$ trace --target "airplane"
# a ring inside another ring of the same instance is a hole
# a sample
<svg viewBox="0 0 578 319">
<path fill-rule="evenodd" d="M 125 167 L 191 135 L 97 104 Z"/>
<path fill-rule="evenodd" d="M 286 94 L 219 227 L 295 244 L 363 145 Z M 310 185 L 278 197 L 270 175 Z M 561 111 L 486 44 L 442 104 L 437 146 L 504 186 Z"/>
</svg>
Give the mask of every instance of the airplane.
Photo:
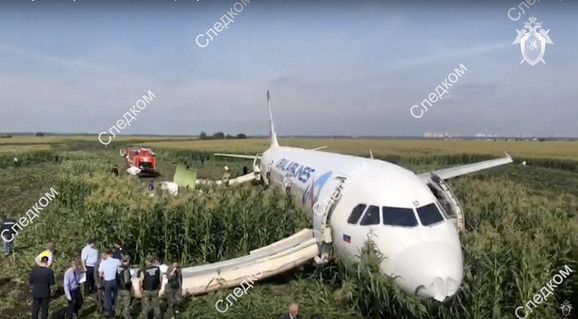
<svg viewBox="0 0 578 319">
<path fill-rule="evenodd" d="M 269 110 L 270 146 L 265 152 L 256 155 L 230 154 L 219 153 L 214 155 L 253 159 L 254 177 L 269 185 L 282 188 L 306 208 L 312 219 L 313 231 L 320 253 L 315 259 L 316 264 L 323 264 L 327 262 L 332 247 L 336 256 L 342 260 L 347 267 L 352 267 L 367 239 L 371 238 L 377 248 L 385 257 L 380 266 L 382 272 L 391 278 L 406 293 L 443 302 L 448 300 L 458 292 L 463 280 L 463 257 L 459 234 L 464 228 L 464 216 L 462 206 L 444 180 L 514 162 L 506 152 L 504 157 L 420 174 L 386 161 L 361 157 L 320 151 L 324 148 L 308 149 L 280 146 L 274 127 L 270 95 L 267 90 L 267 102 Z"/>
</svg>

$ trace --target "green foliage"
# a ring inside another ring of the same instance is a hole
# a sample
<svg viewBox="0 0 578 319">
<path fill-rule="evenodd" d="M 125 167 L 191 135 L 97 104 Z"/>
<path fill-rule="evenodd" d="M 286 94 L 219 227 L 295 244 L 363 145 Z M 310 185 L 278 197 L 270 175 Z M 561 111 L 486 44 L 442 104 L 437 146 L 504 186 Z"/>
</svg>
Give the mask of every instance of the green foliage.
<svg viewBox="0 0 578 319">
<path fill-rule="evenodd" d="M 0 155 L 0 169 L 5 168 L 14 167 L 14 157 L 18 158 L 19 166 L 28 166 L 38 164 L 44 162 L 48 162 L 53 160 L 53 152 L 49 151 L 37 151 L 21 154 L 15 154 L 9 153 Z"/>
<path fill-rule="evenodd" d="M 187 318 L 271 318 L 280 316 L 291 301 L 299 302 L 305 319 L 315 312 L 326 318 L 474 318 L 515 318 L 514 308 L 524 305 L 566 265 L 578 272 L 578 221 L 567 213 L 576 202 L 578 183 L 576 172 L 566 166 L 565 160 L 545 160 L 530 166 L 513 166 L 451 181 L 451 185 L 465 209 L 467 230 L 462 236 L 465 278 L 458 294 L 447 303 L 441 304 L 412 297 L 400 291 L 391 278 L 381 275 L 379 266 L 385 259 L 370 240 L 359 254 L 360 259 L 349 272 L 339 259 L 320 270 L 309 267 L 257 284 L 224 314 L 217 313 L 214 307 L 216 301 L 227 296 L 232 290 L 224 290 L 193 298 L 184 312 Z M 115 149 L 96 151 L 61 151 L 62 163 L 53 163 L 53 152 L 33 152 L 19 155 L 23 167 L 13 168 L 13 154 L 0 156 L 0 174 L 4 175 L 0 188 L 0 197 L 5 204 L 0 213 L 13 212 L 20 217 L 52 186 L 60 195 L 17 237 L 18 256 L 8 258 L 0 256 L 1 272 L 12 279 L 0 295 L 2 318 L 20 318 L 28 316 L 26 277 L 35 257 L 47 240 L 54 240 L 58 248 L 54 267 L 60 277 L 71 259 L 78 254 L 88 237 L 98 237 L 101 250 L 119 238 L 136 263 L 140 263 L 145 255 L 154 254 L 162 261 L 180 260 L 183 265 L 197 265 L 238 257 L 310 226 L 310 219 L 294 201 L 275 190 L 258 187 L 205 187 L 173 197 L 156 193 L 152 197 L 145 183 L 125 174 L 115 177 L 109 174 L 111 160 L 120 160 Z M 225 164 L 237 170 L 248 161 L 215 157 L 209 151 L 182 151 L 155 149 L 160 165 L 175 166 L 180 159 L 197 169 L 218 171 Z M 491 156 L 461 154 L 432 156 L 388 155 L 386 159 L 419 171 L 487 159 Z M 575 295 L 578 276 L 573 272 L 549 299 L 533 310 L 532 318 L 559 318 L 559 302 Z"/>
</svg>

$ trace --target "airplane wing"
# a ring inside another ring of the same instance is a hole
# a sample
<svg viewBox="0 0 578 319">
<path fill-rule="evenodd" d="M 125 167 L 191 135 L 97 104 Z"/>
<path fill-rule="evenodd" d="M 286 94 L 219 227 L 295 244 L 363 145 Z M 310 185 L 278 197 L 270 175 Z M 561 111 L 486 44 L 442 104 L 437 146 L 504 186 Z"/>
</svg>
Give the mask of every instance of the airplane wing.
<svg viewBox="0 0 578 319">
<path fill-rule="evenodd" d="M 432 172 L 437 175 L 442 179 L 445 180 L 455 177 L 479 171 L 503 165 L 508 164 L 513 162 L 513 160 L 509 154 L 505 153 L 506 156 L 502 158 L 484 161 L 476 163 L 463 165 L 420 174 L 418 176 L 424 178 L 428 178 Z"/>
<path fill-rule="evenodd" d="M 248 173 L 248 174 L 237 177 L 229 180 L 229 181 L 228 185 L 232 185 L 245 183 L 250 182 L 256 180 L 256 176 L 255 173 Z M 210 184 L 219 185 L 224 184 L 222 180 L 197 179 L 195 182 L 197 184 Z"/>
<path fill-rule="evenodd" d="M 257 179 L 257 175 L 258 171 L 254 172 L 232 179 L 230 179 L 228 185 L 240 184 L 244 183 L 251 182 Z M 254 155 L 236 154 L 218 153 L 213 154 L 217 156 L 250 159 L 255 160 L 260 158 L 261 154 Z M 195 184 L 214 184 L 219 185 L 223 183 L 222 180 L 197 180 Z"/>
<path fill-rule="evenodd" d="M 258 157 L 254 155 L 233 154 L 216 153 L 214 155 L 216 156 L 231 157 L 239 158 L 254 159 Z"/>
</svg>

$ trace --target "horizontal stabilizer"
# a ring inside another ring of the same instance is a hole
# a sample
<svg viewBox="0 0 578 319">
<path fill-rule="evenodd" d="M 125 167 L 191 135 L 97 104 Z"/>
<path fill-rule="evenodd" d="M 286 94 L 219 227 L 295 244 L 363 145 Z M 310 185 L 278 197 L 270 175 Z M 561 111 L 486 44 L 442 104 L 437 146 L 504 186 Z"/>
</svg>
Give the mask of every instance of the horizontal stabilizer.
<svg viewBox="0 0 578 319">
<path fill-rule="evenodd" d="M 323 146 L 319 147 L 316 148 L 310 150 L 315 151 L 327 148 L 327 146 Z"/>
<path fill-rule="evenodd" d="M 197 172 L 188 168 L 183 162 L 179 162 L 178 164 L 172 181 L 180 187 L 194 189 L 195 185 L 195 182 L 197 178 Z"/>
</svg>

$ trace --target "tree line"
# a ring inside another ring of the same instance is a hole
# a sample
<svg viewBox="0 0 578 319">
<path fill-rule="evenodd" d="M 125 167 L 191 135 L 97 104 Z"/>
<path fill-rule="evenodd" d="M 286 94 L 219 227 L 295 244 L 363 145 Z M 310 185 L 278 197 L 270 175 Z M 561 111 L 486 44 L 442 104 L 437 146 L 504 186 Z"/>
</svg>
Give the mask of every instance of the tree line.
<svg viewBox="0 0 578 319">
<path fill-rule="evenodd" d="M 235 135 L 226 134 L 226 136 L 224 132 L 217 132 L 210 136 L 206 133 L 207 132 L 202 131 L 199 136 L 199 139 L 203 140 L 220 139 L 246 139 L 248 135 L 241 133 L 240 133 L 234 136 Z"/>
</svg>

